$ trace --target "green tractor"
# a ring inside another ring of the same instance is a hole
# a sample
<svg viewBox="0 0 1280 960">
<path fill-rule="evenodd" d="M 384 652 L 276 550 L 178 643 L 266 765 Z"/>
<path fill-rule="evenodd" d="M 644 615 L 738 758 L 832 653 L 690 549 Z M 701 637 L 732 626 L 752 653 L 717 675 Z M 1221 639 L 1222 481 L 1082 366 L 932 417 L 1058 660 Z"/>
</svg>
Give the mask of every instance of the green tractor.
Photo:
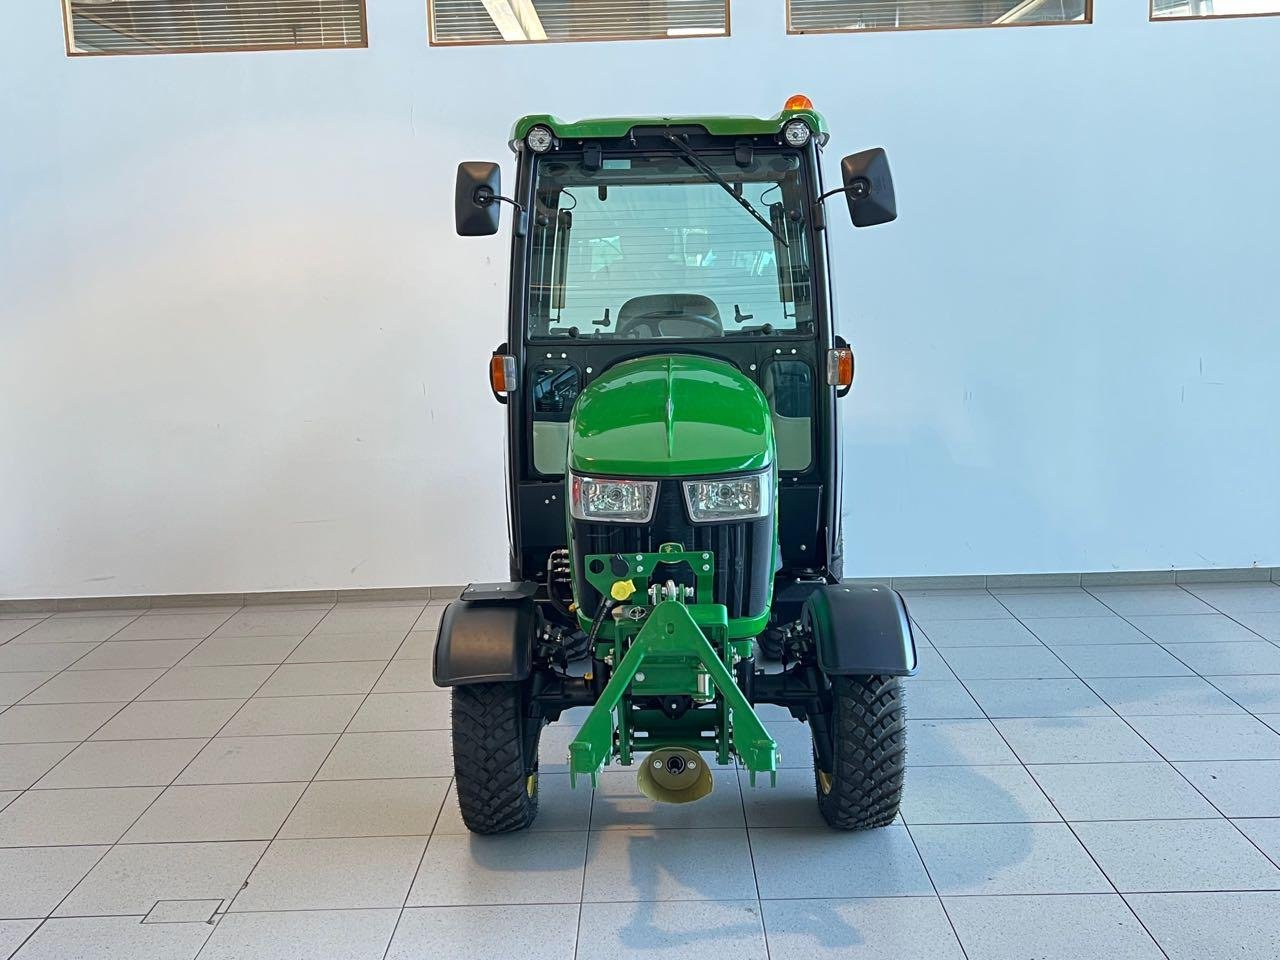
<svg viewBox="0 0 1280 960">
<path fill-rule="evenodd" d="M 493 351 L 489 376 L 495 399 L 506 405 L 510 582 L 471 584 L 443 615 L 434 660 L 435 683 L 452 688 L 452 732 L 457 797 L 467 828 L 483 835 L 524 829 L 537 815 L 540 731 L 574 708 L 586 715 L 568 749 L 570 779 L 593 786 L 605 764 L 638 765 L 639 788 L 656 800 L 687 803 L 711 792 L 710 764 L 738 765 L 775 783 L 779 748 L 753 705 L 777 704 L 810 726 L 818 807 L 833 828 L 860 829 L 889 825 L 898 812 L 903 781 L 905 719 L 900 678 L 915 673 L 916 651 L 904 600 L 888 587 L 842 584 L 838 400 L 850 390 L 854 356 L 834 325 L 825 200 L 840 193 L 856 227 L 887 223 L 897 216 L 885 151 L 870 150 L 843 158 L 841 186 L 824 191 L 821 157 L 828 129 L 807 98 L 796 96 L 774 117 L 608 118 L 569 123 L 547 115 L 524 117 L 514 126 L 515 189 L 503 195 L 498 164 L 468 162 L 458 167 L 454 210 L 460 236 L 495 235 L 502 203 L 513 207 L 507 340 Z"/>
</svg>

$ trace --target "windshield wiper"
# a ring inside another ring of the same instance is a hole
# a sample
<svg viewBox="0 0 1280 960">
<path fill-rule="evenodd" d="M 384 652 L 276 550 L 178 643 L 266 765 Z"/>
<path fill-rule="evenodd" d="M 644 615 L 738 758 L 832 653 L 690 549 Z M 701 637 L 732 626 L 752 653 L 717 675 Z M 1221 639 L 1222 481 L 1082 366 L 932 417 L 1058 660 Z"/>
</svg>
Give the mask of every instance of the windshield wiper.
<svg viewBox="0 0 1280 960">
<path fill-rule="evenodd" d="M 664 135 L 683 155 L 686 160 L 710 180 L 720 186 L 740 205 L 746 210 L 784 246 L 790 247 L 786 237 L 775 229 L 755 208 L 752 204 L 734 190 L 733 186 L 698 154 L 674 133 L 668 130 Z"/>
</svg>

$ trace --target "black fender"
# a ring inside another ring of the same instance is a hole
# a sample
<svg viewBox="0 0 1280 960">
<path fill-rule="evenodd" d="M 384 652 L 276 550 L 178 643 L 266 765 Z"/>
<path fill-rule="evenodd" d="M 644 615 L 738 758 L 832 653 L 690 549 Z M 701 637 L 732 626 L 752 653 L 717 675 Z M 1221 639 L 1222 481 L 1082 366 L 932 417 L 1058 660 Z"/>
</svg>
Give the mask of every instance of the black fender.
<svg viewBox="0 0 1280 960">
<path fill-rule="evenodd" d="M 820 586 L 810 594 L 803 607 L 802 624 L 812 632 L 819 666 L 826 675 L 873 675 L 912 676 L 917 670 L 916 647 L 905 602 L 899 593 L 884 585 L 829 584 Z"/>
<path fill-rule="evenodd" d="M 492 682 L 522 682 L 531 675 L 534 643 L 539 624 L 539 615 L 533 598 L 537 588 L 533 583 L 499 583 L 469 585 L 459 599 L 447 605 L 440 624 L 433 662 L 433 677 L 436 685 L 445 687 Z"/>
</svg>

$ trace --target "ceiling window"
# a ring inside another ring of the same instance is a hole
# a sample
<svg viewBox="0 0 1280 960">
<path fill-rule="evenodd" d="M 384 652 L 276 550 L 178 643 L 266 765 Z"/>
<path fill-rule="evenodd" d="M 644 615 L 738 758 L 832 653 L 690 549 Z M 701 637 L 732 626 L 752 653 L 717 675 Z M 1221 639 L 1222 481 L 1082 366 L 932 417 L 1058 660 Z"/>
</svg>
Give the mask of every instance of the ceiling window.
<svg viewBox="0 0 1280 960">
<path fill-rule="evenodd" d="M 431 43 L 440 45 L 459 44 L 652 39 L 659 38 L 725 36 L 729 31 L 728 0 L 428 0 Z"/>
<path fill-rule="evenodd" d="M 1092 22 L 1092 0 L 788 0 L 788 30 L 792 33 L 812 33 L 1017 26 Z"/>
<path fill-rule="evenodd" d="M 365 0 L 63 0 L 68 49 L 70 55 L 138 54 L 358 47 L 367 47 Z"/>
<path fill-rule="evenodd" d="M 1151 9 L 1152 20 L 1255 16 L 1280 14 L 1280 0 L 1152 0 Z"/>
</svg>

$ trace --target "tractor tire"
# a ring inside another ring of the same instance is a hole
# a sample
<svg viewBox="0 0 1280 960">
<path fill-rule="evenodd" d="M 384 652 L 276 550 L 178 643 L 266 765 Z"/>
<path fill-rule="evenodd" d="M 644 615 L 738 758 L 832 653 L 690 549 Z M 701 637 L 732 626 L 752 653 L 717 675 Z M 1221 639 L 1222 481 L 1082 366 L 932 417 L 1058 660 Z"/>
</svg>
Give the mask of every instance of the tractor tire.
<svg viewBox="0 0 1280 960">
<path fill-rule="evenodd" d="M 565 636 L 562 642 L 566 660 L 568 663 L 579 662 L 588 659 L 592 652 L 592 646 L 589 641 L 588 634 L 581 630 L 577 630 Z"/>
<path fill-rule="evenodd" d="M 497 682 L 457 686 L 452 693 L 452 737 L 456 795 L 464 823 L 470 831 L 480 834 L 499 834 L 527 828 L 533 821 L 538 809 L 537 782 L 537 738 L 533 739 L 532 756 L 527 756 L 526 724 L 536 722 L 525 717 L 523 683 Z"/>
<path fill-rule="evenodd" d="M 781 660 L 783 655 L 783 633 L 773 628 L 768 628 L 757 637 L 757 642 L 761 659 L 772 662 L 777 662 Z"/>
<path fill-rule="evenodd" d="M 820 770 L 815 750 L 815 780 L 819 810 L 829 825 L 840 830 L 859 830 L 887 826 L 897 817 L 903 788 L 906 747 L 906 721 L 902 684 L 897 676 L 831 676 L 833 706 L 831 718 L 833 771 Z"/>
</svg>

